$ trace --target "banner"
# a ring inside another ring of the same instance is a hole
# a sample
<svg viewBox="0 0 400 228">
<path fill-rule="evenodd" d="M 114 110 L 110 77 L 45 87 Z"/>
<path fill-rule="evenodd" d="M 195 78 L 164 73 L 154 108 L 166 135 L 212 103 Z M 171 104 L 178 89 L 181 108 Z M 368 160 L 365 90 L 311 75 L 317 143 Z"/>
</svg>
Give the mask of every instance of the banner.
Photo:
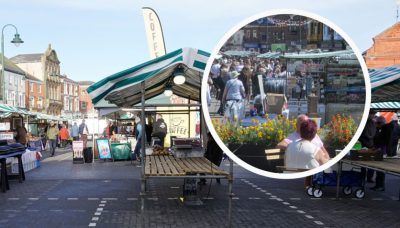
<svg viewBox="0 0 400 228">
<path fill-rule="evenodd" d="M 148 45 L 151 59 L 153 59 L 161 56 L 166 54 L 166 49 L 165 47 L 163 33 L 160 21 L 158 17 L 158 16 L 154 10 L 148 7 L 143 7 L 142 10 L 144 18 L 144 21 L 147 38 Z"/>
</svg>

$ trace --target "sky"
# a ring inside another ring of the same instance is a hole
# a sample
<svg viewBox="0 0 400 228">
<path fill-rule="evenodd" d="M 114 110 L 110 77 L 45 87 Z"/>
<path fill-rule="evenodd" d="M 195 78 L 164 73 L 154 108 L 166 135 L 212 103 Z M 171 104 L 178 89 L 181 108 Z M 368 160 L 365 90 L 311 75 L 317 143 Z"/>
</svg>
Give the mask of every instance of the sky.
<svg viewBox="0 0 400 228">
<path fill-rule="evenodd" d="M 322 1 L 308 0 L 249 0 L 231 1 L 200 0 L 196 1 L 178 0 L 25 0 L 14 1 L 10 0 L 0 0 L 0 27 L 10 23 L 16 25 L 21 36 L 25 43 L 18 48 L 11 44 L 14 32 L 12 28 L 8 27 L 4 30 L 5 40 L 5 56 L 12 57 L 19 54 L 38 53 L 43 53 L 50 43 L 56 51 L 61 64 L 61 74 L 65 74 L 70 78 L 77 81 L 84 80 L 98 81 L 105 77 L 123 70 L 140 64 L 150 59 L 141 9 L 146 6 L 155 9 L 160 18 L 163 29 L 167 53 L 183 47 L 192 47 L 211 52 L 223 35 L 238 23 L 255 14 L 274 9 L 297 9 L 304 10 L 321 15 L 337 25 L 349 35 L 362 52 L 372 46 L 372 38 L 396 22 L 396 0 L 326 0 Z"/>
</svg>

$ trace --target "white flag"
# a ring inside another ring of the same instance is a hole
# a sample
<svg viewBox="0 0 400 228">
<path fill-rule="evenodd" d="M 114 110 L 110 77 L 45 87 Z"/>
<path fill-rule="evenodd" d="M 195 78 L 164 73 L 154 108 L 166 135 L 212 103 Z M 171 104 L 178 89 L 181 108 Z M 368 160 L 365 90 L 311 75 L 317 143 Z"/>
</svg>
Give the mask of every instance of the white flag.
<svg viewBox="0 0 400 228">
<path fill-rule="evenodd" d="M 142 7 L 144 19 L 145 28 L 147 36 L 148 45 L 151 59 L 156 58 L 158 57 L 166 54 L 166 49 L 165 47 L 163 33 L 160 21 L 158 17 L 158 16 L 154 10 L 148 7 Z"/>
</svg>

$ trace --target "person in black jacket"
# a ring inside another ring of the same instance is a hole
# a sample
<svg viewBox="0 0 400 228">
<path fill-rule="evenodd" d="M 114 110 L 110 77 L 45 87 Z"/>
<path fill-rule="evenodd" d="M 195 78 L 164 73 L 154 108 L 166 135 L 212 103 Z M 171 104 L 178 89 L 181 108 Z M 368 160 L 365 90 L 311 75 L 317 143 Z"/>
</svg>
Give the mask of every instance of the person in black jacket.
<svg viewBox="0 0 400 228">
<path fill-rule="evenodd" d="M 374 144 L 375 148 L 379 148 L 385 154 L 387 151 L 390 139 L 390 125 L 386 124 L 386 120 L 383 116 L 379 116 L 376 121 L 376 133 L 374 139 Z M 385 189 L 385 173 L 378 171 L 376 173 L 376 184 L 375 186 L 371 188 L 371 190 L 380 191 L 384 191 Z"/>
<path fill-rule="evenodd" d="M 167 125 L 164 120 L 161 114 L 157 114 L 157 119 L 155 123 L 154 124 L 153 136 L 159 138 L 161 142 L 160 146 L 164 147 L 164 141 L 168 131 Z"/>
<path fill-rule="evenodd" d="M 392 157 L 397 155 L 397 150 L 398 142 L 400 134 L 400 130 L 397 117 L 396 115 L 397 114 L 393 115 L 392 120 L 389 124 L 388 122 L 390 132 L 390 136 L 389 143 L 387 149 L 387 155 L 388 157 Z"/>
<path fill-rule="evenodd" d="M 374 119 L 376 112 L 372 111 L 370 111 L 366 124 L 360 137 L 359 140 L 362 146 L 367 148 L 370 149 L 374 147 L 374 139 L 376 132 L 376 127 Z M 374 174 L 374 171 L 370 169 L 366 170 L 367 169 L 363 168 L 362 167 L 361 172 L 364 176 L 366 173 L 367 181 L 367 182 L 372 183 L 374 183 L 372 179 Z"/>
</svg>

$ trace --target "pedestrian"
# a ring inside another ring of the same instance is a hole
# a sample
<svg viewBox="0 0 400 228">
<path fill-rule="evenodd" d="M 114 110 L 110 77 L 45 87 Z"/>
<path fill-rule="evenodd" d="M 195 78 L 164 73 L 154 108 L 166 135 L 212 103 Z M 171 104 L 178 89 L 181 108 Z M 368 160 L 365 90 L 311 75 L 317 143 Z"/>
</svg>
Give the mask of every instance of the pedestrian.
<svg viewBox="0 0 400 228">
<path fill-rule="evenodd" d="M 138 117 L 136 117 L 135 120 L 136 125 L 135 134 L 136 142 L 137 142 L 134 150 L 134 154 L 139 162 L 141 162 L 141 156 L 140 158 L 141 152 L 141 147 L 143 134 L 143 130 L 141 122 L 141 119 Z"/>
<path fill-rule="evenodd" d="M 365 148 L 372 149 L 374 146 L 374 139 L 376 132 L 376 126 L 374 120 L 374 119 L 376 112 L 370 110 L 366 124 L 363 130 L 359 139 L 359 143 L 360 142 L 362 147 L 367 147 Z M 373 183 L 373 180 L 374 170 L 370 169 L 362 168 L 361 171 L 362 176 L 365 178 L 366 175 L 367 182 L 372 183 Z"/>
<path fill-rule="evenodd" d="M 25 127 L 20 125 L 19 123 L 16 128 L 16 131 L 17 133 L 15 137 L 17 143 L 19 143 L 25 146 L 27 145 L 27 131 Z"/>
<path fill-rule="evenodd" d="M 156 121 L 154 125 L 153 136 L 159 138 L 160 140 L 160 146 L 163 147 L 164 147 L 164 141 L 167 134 L 167 125 L 164 120 L 161 114 L 157 114 L 156 117 L 157 120 Z"/>
<path fill-rule="evenodd" d="M 59 131 L 60 138 L 61 142 L 61 147 L 64 148 L 66 147 L 68 141 L 70 136 L 69 133 L 69 132 L 65 125 L 64 126 L 64 123 Z"/>
<path fill-rule="evenodd" d="M 225 116 L 226 120 L 228 120 L 232 123 L 236 123 L 234 124 L 240 123 L 240 121 L 244 116 L 244 103 L 243 99 L 246 97 L 245 92 L 245 90 L 243 84 L 240 80 L 238 80 L 239 73 L 233 70 L 232 75 L 233 79 L 230 79 L 227 83 L 224 91 L 222 100 L 224 104 L 225 112 Z"/>
<path fill-rule="evenodd" d="M 55 155 L 55 151 L 57 146 L 57 139 L 59 134 L 59 130 L 57 125 L 52 121 L 50 123 L 50 127 L 48 128 L 47 133 L 48 142 L 50 150 L 51 156 L 53 156 Z"/>
<path fill-rule="evenodd" d="M 389 125 L 390 133 L 390 137 L 388 146 L 387 151 L 387 155 L 388 157 L 392 157 L 397 156 L 397 152 L 398 142 L 400 134 L 400 130 L 397 117 L 395 113 L 392 118 L 392 121 L 387 125 Z"/>
<path fill-rule="evenodd" d="M 247 91 L 247 95 L 246 99 L 249 101 L 251 96 L 250 91 L 251 91 L 250 86 L 251 86 L 251 82 L 252 72 L 250 67 L 246 65 L 246 66 L 243 67 L 241 72 L 238 78 L 241 82 L 242 81 L 245 91 Z"/>
<path fill-rule="evenodd" d="M 79 140 L 79 128 L 76 122 L 75 121 L 71 129 L 71 137 L 72 137 L 74 141 Z"/>
<path fill-rule="evenodd" d="M 379 149 L 385 154 L 387 153 L 387 149 L 390 142 L 390 127 L 387 123 L 386 125 L 386 120 L 383 116 L 379 116 L 376 120 L 376 133 L 374 139 L 374 147 Z M 369 189 L 376 191 L 385 191 L 385 173 L 380 171 L 376 171 L 376 173 L 375 186 Z"/>
<path fill-rule="evenodd" d="M 87 141 L 88 135 L 89 133 L 88 128 L 85 122 L 85 120 L 82 120 L 82 122 L 79 127 L 79 130 L 80 140 L 83 141 L 83 147 L 86 148 Z"/>
</svg>

